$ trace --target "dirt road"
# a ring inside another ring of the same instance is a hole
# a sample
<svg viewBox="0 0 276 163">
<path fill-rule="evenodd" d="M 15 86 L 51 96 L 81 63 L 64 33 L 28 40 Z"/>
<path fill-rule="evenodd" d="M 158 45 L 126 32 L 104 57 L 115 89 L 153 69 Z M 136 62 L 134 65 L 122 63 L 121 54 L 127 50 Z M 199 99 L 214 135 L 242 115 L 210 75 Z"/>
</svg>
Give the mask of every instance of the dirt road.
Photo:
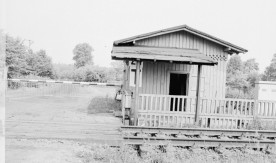
<svg viewBox="0 0 276 163">
<path fill-rule="evenodd" d="M 104 123 L 68 123 L 52 121 L 51 122 L 33 121 L 6 121 L 6 138 L 21 138 L 25 139 L 32 138 L 37 139 L 41 138 L 46 139 L 53 139 L 76 140 L 82 140 L 91 141 L 97 143 L 108 144 L 116 146 L 120 143 L 121 139 L 119 130 L 120 122 L 118 118 L 116 118 L 109 114 L 98 114 L 93 115 L 96 120 L 97 118 L 104 119 L 109 119 Z"/>
<path fill-rule="evenodd" d="M 117 145 L 121 143 L 121 139 L 119 129 L 121 125 L 120 119 L 115 117 L 111 114 L 87 114 L 87 107 L 91 98 L 59 97 L 24 97 L 20 98 L 10 98 L 6 100 L 6 163 L 28 163 L 32 162 L 36 163 L 45 162 L 53 163 L 74 162 L 80 162 L 80 159 L 75 155 L 80 151 L 89 150 L 89 144 L 98 143 L 104 144 Z M 105 96 L 104 92 L 98 89 L 104 97 Z"/>
</svg>

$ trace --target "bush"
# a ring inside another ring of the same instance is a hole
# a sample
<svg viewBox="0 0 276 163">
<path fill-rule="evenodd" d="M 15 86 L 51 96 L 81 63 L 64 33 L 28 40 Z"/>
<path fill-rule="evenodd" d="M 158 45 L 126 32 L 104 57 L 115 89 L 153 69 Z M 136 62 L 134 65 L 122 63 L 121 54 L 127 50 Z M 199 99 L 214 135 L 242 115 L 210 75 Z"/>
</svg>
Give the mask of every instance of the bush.
<svg viewBox="0 0 276 163">
<path fill-rule="evenodd" d="M 117 66 L 110 67 L 112 68 L 106 67 L 102 67 L 98 66 L 88 65 L 81 67 L 77 68 L 72 65 L 60 64 L 56 64 L 54 65 L 55 69 L 55 75 L 57 79 L 64 80 L 70 80 L 82 82 L 108 82 L 121 81 L 123 76 L 123 70 L 116 67 Z"/>
<path fill-rule="evenodd" d="M 251 89 L 246 91 L 234 88 L 232 88 L 228 87 L 226 91 L 226 98 L 230 98 L 245 99 L 254 99 L 255 97 L 255 93 L 254 88 Z"/>
<path fill-rule="evenodd" d="M 121 102 L 107 96 L 105 97 L 94 97 L 91 101 L 87 109 L 88 113 L 88 114 L 101 113 L 107 113 L 113 111 L 120 111 L 121 109 Z"/>
<path fill-rule="evenodd" d="M 249 124 L 247 128 L 247 129 L 252 130 L 276 130 L 276 122 L 266 121 L 260 120 L 262 119 L 258 117 L 254 117 L 253 121 L 250 123 Z"/>
<path fill-rule="evenodd" d="M 19 89 L 20 88 L 22 84 L 20 82 L 10 81 L 8 83 L 8 88 L 13 89 Z"/>
</svg>

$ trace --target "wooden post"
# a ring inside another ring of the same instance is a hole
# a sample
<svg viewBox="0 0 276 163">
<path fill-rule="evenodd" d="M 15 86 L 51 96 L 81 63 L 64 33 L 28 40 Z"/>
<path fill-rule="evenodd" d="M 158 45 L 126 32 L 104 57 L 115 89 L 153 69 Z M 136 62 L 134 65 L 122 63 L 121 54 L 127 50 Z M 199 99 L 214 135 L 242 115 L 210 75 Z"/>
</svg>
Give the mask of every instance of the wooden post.
<svg viewBox="0 0 276 163">
<path fill-rule="evenodd" d="M 122 122 L 124 126 L 125 124 L 125 113 L 126 115 L 125 110 L 125 94 L 124 92 L 121 96 L 121 100 L 122 114 Z"/>
<path fill-rule="evenodd" d="M 195 124 L 198 125 L 199 125 L 199 121 L 200 109 L 200 98 L 201 82 L 201 77 L 202 69 L 202 65 L 198 65 L 197 81 L 197 85 L 196 96 L 196 104 L 195 119 Z"/>
<path fill-rule="evenodd" d="M 125 78 L 124 76 L 125 82 L 125 89 L 128 90 L 129 90 L 129 85 L 130 79 L 129 75 L 130 77 L 130 68 L 129 61 L 127 60 L 125 61 L 126 65 L 125 64 L 126 67 L 125 72 L 126 70 L 125 74 Z"/>
<path fill-rule="evenodd" d="M 124 126 L 125 124 L 125 96 L 126 92 L 124 91 L 126 91 L 127 81 L 128 73 L 127 75 L 128 71 L 128 62 L 127 60 L 122 62 L 124 62 L 124 66 L 123 81 L 123 85 L 121 89 L 122 93 L 121 91 L 121 99 L 122 115 L 123 118 L 122 122 Z"/>
<path fill-rule="evenodd" d="M 253 116 L 253 120 L 254 118 L 255 120 L 258 110 L 259 103 L 258 105 L 259 100 L 255 99 L 254 102 L 254 107 L 252 111 L 253 113 L 252 112 Z"/>
<path fill-rule="evenodd" d="M 259 104 L 258 105 L 259 101 L 258 99 L 259 97 L 259 84 L 257 83 L 255 83 L 255 93 L 256 97 L 255 95 L 253 110 L 252 109 L 253 121 L 256 117 L 257 113 Z"/>
<path fill-rule="evenodd" d="M 137 59 L 136 64 L 136 80 L 135 84 L 136 82 L 135 87 L 135 101 L 134 116 L 134 124 L 136 127 L 137 123 L 137 120 L 138 116 L 137 118 L 138 114 L 137 114 L 139 107 L 139 93 L 140 77 L 140 61 L 141 60 Z"/>
</svg>

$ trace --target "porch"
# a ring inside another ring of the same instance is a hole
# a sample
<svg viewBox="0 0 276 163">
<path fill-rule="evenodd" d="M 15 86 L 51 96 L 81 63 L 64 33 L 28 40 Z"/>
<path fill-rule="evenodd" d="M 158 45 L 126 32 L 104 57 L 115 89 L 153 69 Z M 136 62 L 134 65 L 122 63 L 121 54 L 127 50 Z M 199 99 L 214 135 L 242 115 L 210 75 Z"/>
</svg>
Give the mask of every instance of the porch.
<svg viewBox="0 0 276 163">
<path fill-rule="evenodd" d="M 196 126 L 203 128 L 237 129 L 247 129 L 255 118 L 267 122 L 268 125 L 276 125 L 276 101 L 247 100 L 243 99 L 232 99 L 226 98 L 222 99 L 206 98 L 199 98 L 198 112 L 199 122 Z M 152 127 L 168 127 L 172 128 L 195 127 L 196 115 L 197 98 L 188 96 L 163 95 L 149 94 L 139 94 L 139 100 L 137 112 L 134 115 L 137 120 L 137 126 Z"/>
</svg>

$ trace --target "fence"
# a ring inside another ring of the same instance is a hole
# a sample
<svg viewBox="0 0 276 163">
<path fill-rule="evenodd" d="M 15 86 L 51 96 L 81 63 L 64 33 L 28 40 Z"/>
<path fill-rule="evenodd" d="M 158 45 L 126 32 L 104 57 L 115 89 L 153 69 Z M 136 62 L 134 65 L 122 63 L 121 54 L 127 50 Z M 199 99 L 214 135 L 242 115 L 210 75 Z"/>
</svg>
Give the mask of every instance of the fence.
<svg viewBox="0 0 276 163">
<path fill-rule="evenodd" d="M 34 80 L 12 79 L 8 79 L 7 82 L 7 87 L 6 91 L 7 97 L 18 97 L 39 96 L 67 96 L 72 97 L 85 96 L 95 92 L 94 88 L 96 87 L 94 86 L 116 86 L 118 87 L 122 85 L 119 83 L 104 83 L 82 82 L 63 81 L 43 80 Z"/>
<path fill-rule="evenodd" d="M 202 98 L 200 102 L 200 115 L 201 127 L 208 128 L 240 129 L 247 129 L 254 119 L 256 117 L 273 125 L 275 125 L 276 121 L 276 101 L 245 100 L 243 99 L 232 99 L 228 98 L 222 99 Z M 144 94 L 139 94 L 140 103 L 138 113 L 138 126 L 163 127 L 181 127 L 194 124 L 196 97 L 182 96 L 162 95 Z"/>
</svg>

